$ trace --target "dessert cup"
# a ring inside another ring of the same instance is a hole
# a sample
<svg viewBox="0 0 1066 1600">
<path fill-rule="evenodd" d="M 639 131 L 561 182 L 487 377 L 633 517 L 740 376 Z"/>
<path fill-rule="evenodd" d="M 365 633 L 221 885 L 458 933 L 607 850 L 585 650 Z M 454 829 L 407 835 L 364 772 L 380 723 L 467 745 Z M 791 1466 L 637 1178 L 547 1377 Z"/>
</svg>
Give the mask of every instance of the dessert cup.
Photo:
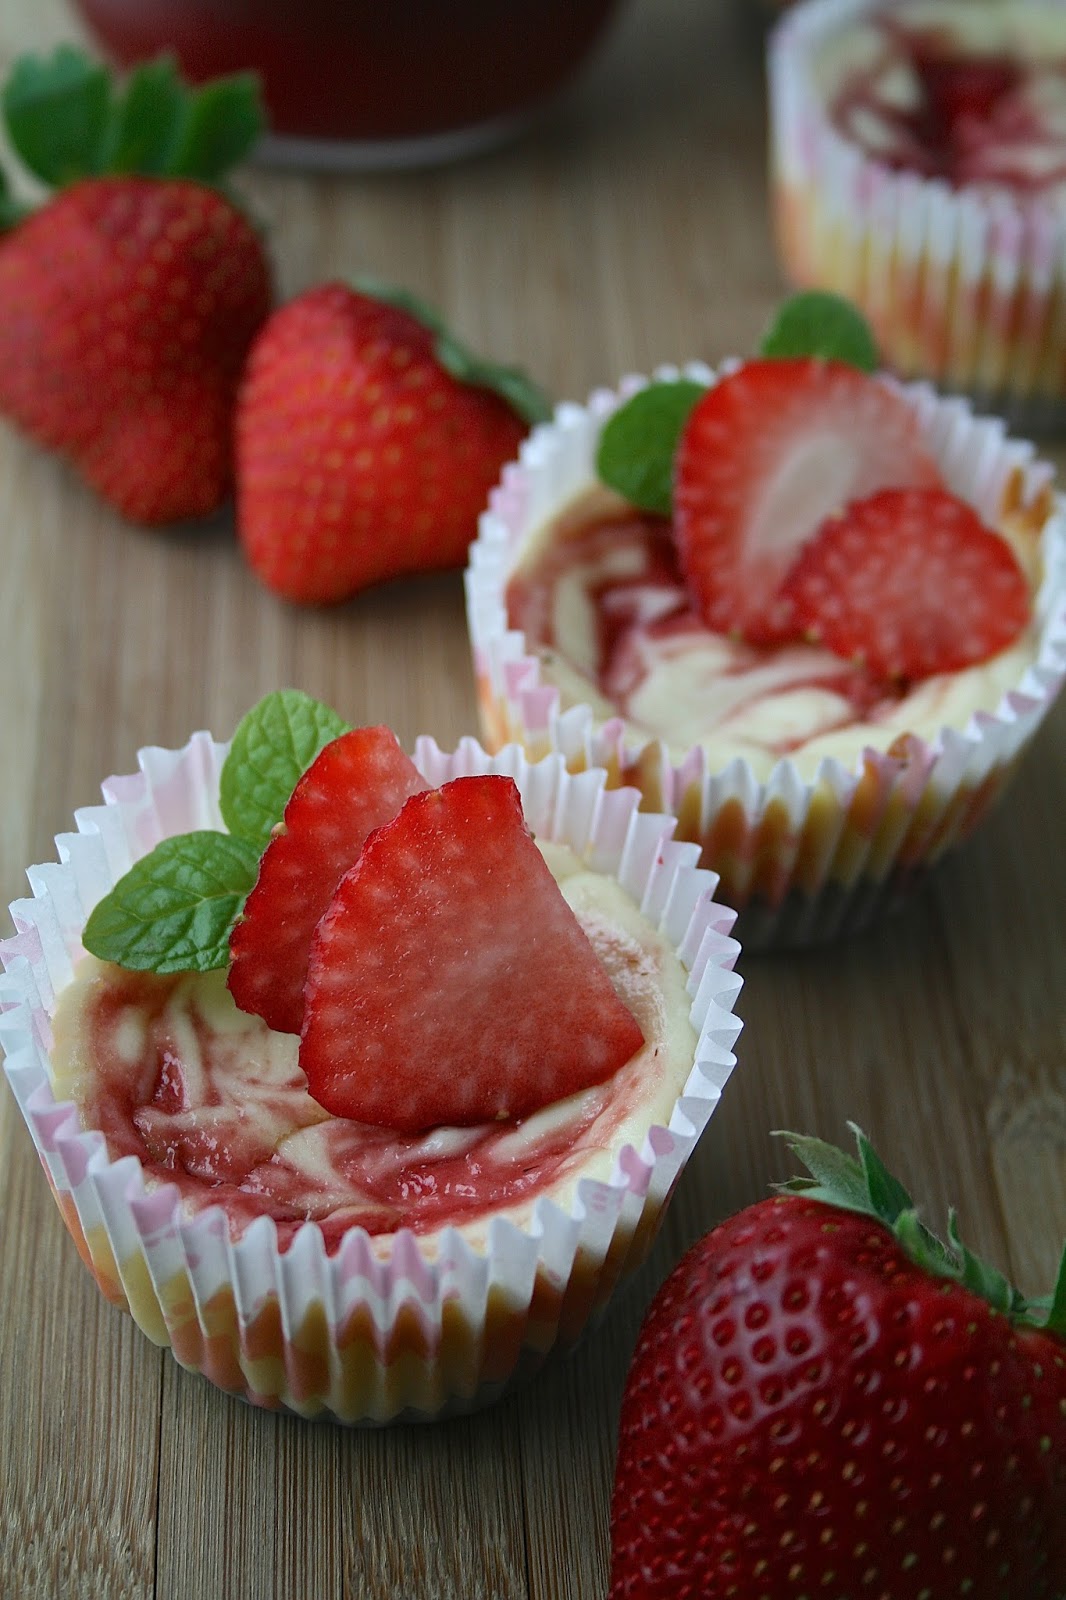
<svg viewBox="0 0 1066 1600">
<path fill-rule="evenodd" d="M 927 27 L 931 10 L 945 30 L 980 13 L 982 34 L 995 31 L 998 16 L 1016 42 L 1030 17 L 1035 61 L 1054 44 L 1058 71 L 1066 65 L 1066 12 L 1051 0 L 932 7 L 909 0 L 892 9 L 872 0 L 810 0 L 785 14 L 771 37 L 768 52 L 771 184 L 780 257 L 788 277 L 797 287 L 833 290 L 859 305 L 873 327 L 885 364 L 902 377 L 927 377 L 944 389 L 962 392 L 1028 431 L 1060 428 L 1066 414 L 1066 180 L 1026 186 L 1019 181 L 953 181 L 916 171 L 847 135 L 832 119 L 832 101 L 849 71 L 864 65 L 862 31 L 872 18 L 888 15 L 905 23 L 912 12 Z M 1052 129 L 1066 173 L 1066 138 L 1060 104 Z"/>
<path fill-rule="evenodd" d="M 671 1190 L 715 1106 L 734 1062 L 737 943 L 730 936 L 733 914 L 713 899 L 715 879 L 696 865 L 697 848 L 672 842 L 673 818 L 639 814 L 636 792 L 607 790 L 604 773 L 569 774 L 559 756 L 532 763 L 515 747 L 491 757 L 472 739 L 451 755 L 422 738 L 414 759 L 431 785 L 462 775 L 497 771 L 515 778 L 529 825 L 539 837 L 568 844 L 586 865 L 616 878 L 679 957 L 686 976 L 695 1049 L 663 1126 L 650 1121 L 537 1198 L 430 1232 L 369 1233 L 352 1226 L 329 1248 L 316 1221 L 301 1223 L 282 1244 L 269 1214 L 237 1226 L 218 1204 L 195 1211 L 132 1156 L 112 1160 L 103 1133 L 82 1123 L 76 1107 L 53 1094 L 51 1018 L 82 954 L 81 933 L 89 911 L 133 863 L 167 835 L 220 826 L 217 783 L 227 748 L 200 732 L 182 750 L 145 749 L 137 773 L 104 784 L 106 804 L 76 813 L 77 831 L 57 838 L 59 862 L 29 869 L 33 897 L 11 905 L 16 934 L 1 945 L 0 1028 L 6 1071 L 67 1228 L 102 1293 L 187 1368 L 257 1405 L 356 1424 L 430 1418 L 483 1405 L 579 1337 L 646 1253 Z"/>
<path fill-rule="evenodd" d="M 949 489 L 974 504 L 988 525 L 1021 527 L 1033 555 L 1034 618 L 1022 640 L 987 667 L 926 681 L 882 727 L 859 721 L 787 756 L 743 754 L 715 737 L 677 741 L 622 714 L 591 682 L 561 670 L 556 653 L 539 647 L 508 619 L 508 582 L 550 526 L 594 487 L 596 450 L 606 419 L 648 380 L 631 376 L 616 391 L 596 391 L 585 406 L 566 403 L 525 441 L 519 460 L 508 467 L 482 518 L 466 574 L 467 608 L 483 737 L 490 749 L 517 741 L 535 758 L 556 749 L 572 771 L 605 767 L 611 783 L 639 788 L 644 807 L 676 816 L 678 838 L 699 843 L 702 863 L 720 876 L 718 895 L 738 911 L 737 934 L 746 949 L 805 945 L 855 930 L 902 895 L 949 848 L 971 834 L 1005 786 L 1066 675 L 1066 520 L 1051 487 L 1052 473 L 1030 444 L 1011 440 L 999 420 L 975 417 L 966 401 L 940 399 L 928 385 L 903 386 L 884 376 L 914 410 L 924 442 L 936 459 Z M 703 384 L 715 381 L 710 368 L 694 363 L 681 374 Z M 673 367 L 658 370 L 656 379 L 678 378 Z"/>
</svg>

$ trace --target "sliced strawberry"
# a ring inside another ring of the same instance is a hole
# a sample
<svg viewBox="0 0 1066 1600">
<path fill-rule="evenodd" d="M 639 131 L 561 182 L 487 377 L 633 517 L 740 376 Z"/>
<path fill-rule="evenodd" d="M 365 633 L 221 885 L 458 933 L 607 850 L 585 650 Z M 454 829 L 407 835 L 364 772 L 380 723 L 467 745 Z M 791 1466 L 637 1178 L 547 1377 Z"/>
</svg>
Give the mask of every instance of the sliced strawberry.
<svg viewBox="0 0 1066 1600">
<path fill-rule="evenodd" d="M 970 505 L 941 490 L 889 489 L 849 506 L 841 517 L 830 519 L 802 554 L 784 590 L 804 631 L 839 655 L 862 660 L 869 671 L 885 678 L 918 679 L 985 660 L 1010 645 L 1029 620 L 1031 603 L 1029 587 L 1008 543 L 984 526 Z"/>
<path fill-rule="evenodd" d="M 283 823 L 262 856 L 257 880 L 231 936 L 228 986 L 239 1008 L 262 1016 L 272 1029 L 299 1034 L 304 1010 L 303 992 L 312 933 L 343 875 L 356 860 L 369 833 L 396 815 L 408 797 L 427 786 L 388 728 L 366 727 L 352 730 L 326 745 L 297 783 L 285 810 Z"/>
<path fill-rule="evenodd" d="M 697 611 L 713 631 L 738 634 L 753 643 L 775 643 L 795 633 L 795 620 L 780 587 L 800 550 L 826 519 L 852 501 L 889 486 L 935 486 L 941 482 L 937 466 L 922 444 L 911 407 L 881 381 L 839 362 L 805 359 L 751 361 L 713 386 L 694 408 L 679 444 L 675 478 L 675 527 L 680 563 Z"/>
<path fill-rule="evenodd" d="M 412 1134 L 430 1127 L 516 1119 L 609 1077 L 642 1046 L 642 1031 L 614 988 L 525 826 L 518 792 L 510 778 L 482 776 L 459 779 L 409 800 L 399 815 L 372 835 L 317 927 L 312 944 L 300 1060 L 313 1096 L 334 1114 Z"/>
</svg>

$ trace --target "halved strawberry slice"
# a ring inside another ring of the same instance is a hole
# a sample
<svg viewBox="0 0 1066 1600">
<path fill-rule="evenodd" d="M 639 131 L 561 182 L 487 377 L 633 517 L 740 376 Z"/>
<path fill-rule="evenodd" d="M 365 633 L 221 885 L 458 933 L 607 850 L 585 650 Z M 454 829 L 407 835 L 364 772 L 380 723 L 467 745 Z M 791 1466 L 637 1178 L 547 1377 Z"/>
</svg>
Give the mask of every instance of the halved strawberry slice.
<svg viewBox="0 0 1066 1600">
<path fill-rule="evenodd" d="M 272 1029 L 299 1034 L 304 1010 L 303 992 L 312 933 L 343 875 L 356 860 L 369 833 L 394 816 L 409 797 L 427 785 L 387 727 L 364 727 L 349 731 L 325 746 L 297 783 L 285 809 L 283 822 L 262 856 L 257 880 L 231 935 L 228 986 L 239 1008 L 262 1016 Z"/>
<path fill-rule="evenodd" d="M 913 410 L 883 382 L 843 363 L 804 358 L 751 361 L 722 379 L 697 403 L 682 434 L 675 469 L 675 529 L 680 563 L 696 609 L 712 631 L 737 634 L 753 643 L 775 643 L 795 634 L 795 618 L 780 587 L 801 549 L 830 515 L 886 486 L 936 486 L 941 482 L 937 466 L 922 444 Z"/>
<path fill-rule="evenodd" d="M 1031 610 L 1030 587 L 1007 541 L 985 527 L 972 507 L 943 490 L 892 489 L 851 505 L 842 516 L 829 520 L 802 553 L 784 591 L 804 632 L 841 656 L 861 660 L 870 672 L 886 679 L 914 680 L 981 662 L 1009 646 L 1028 622 Z"/>
<path fill-rule="evenodd" d="M 412 1134 L 431 1127 L 516 1119 L 612 1076 L 643 1044 L 640 1026 L 620 998 L 525 826 L 518 790 L 508 777 L 463 777 L 410 799 L 398 816 L 371 836 L 316 929 L 310 955 L 300 1061 L 313 1096 L 334 1114 Z"/>
</svg>

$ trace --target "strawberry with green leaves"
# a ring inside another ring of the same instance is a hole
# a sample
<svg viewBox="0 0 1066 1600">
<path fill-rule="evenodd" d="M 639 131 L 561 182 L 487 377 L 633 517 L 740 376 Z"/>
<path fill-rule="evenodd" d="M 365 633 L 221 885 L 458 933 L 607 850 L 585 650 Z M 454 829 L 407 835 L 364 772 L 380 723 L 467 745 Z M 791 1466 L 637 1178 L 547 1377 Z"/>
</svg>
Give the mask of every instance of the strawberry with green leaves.
<svg viewBox="0 0 1066 1600">
<path fill-rule="evenodd" d="M 166 60 L 143 66 L 117 92 L 106 69 L 67 46 L 49 59 L 18 62 L 3 92 L 2 109 L 10 143 L 32 176 L 55 193 L 31 211 L 3 190 L 0 244 L 0 410 L 44 446 L 65 456 L 91 486 L 131 521 L 152 525 L 208 515 L 227 500 L 233 482 L 233 406 L 247 350 L 271 303 L 271 271 L 257 229 L 217 185 L 258 138 L 262 122 L 254 80 L 238 76 L 190 93 Z"/>
<path fill-rule="evenodd" d="M 916 413 L 895 387 L 876 374 L 877 353 L 866 323 L 846 301 L 813 291 L 787 302 L 763 342 L 760 358 L 726 367 L 711 386 L 685 379 L 652 384 L 625 403 L 603 429 L 597 464 L 601 479 L 643 509 L 671 517 L 677 557 L 693 609 L 710 630 L 765 647 L 807 639 L 863 666 L 874 680 L 909 682 L 985 660 L 1013 642 L 1032 614 L 1028 583 L 1009 545 L 947 488 L 924 442 Z"/>
<path fill-rule="evenodd" d="M 811 1174 L 719 1226 L 687 1254 L 657 1295 L 641 1329 L 623 1400 L 613 1504 L 611 1600 L 1029 1600 L 1060 1600 L 1066 1592 L 1066 1252 L 1052 1299 L 1031 1303 L 960 1241 L 952 1214 L 946 1246 L 923 1225 L 907 1193 L 857 1129 L 857 1160 L 813 1138 L 786 1137 Z"/>
<path fill-rule="evenodd" d="M 221 771 L 219 808 L 228 831 L 208 829 L 165 839 L 132 867 L 89 916 L 81 941 L 89 952 L 132 970 L 169 973 L 229 968 L 228 984 L 237 1004 L 279 1030 L 301 1033 L 299 1060 L 312 1095 L 333 1114 L 406 1132 L 523 1116 L 607 1079 L 641 1047 L 643 1034 L 562 894 L 524 821 L 518 790 L 510 778 L 492 774 L 463 777 L 432 790 L 386 728 L 349 729 L 332 711 L 294 690 L 271 693 L 241 721 Z"/>
<path fill-rule="evenodd" d="M 247 560 L 268 588 L 293 602 L 336 602 L 390 577 L 460 565 L 502 466 L 515 456 L 530 425 L 549 414 L 544 398 L 519 372 L 475 358 L 446 331 L 436 313 L 406 293 L 371 284 L 357 290 L 335 282 L 312 289 L 277 310 L 255 340 L 240 396 L 237 419 L 238 530 Z"/>
</svg>

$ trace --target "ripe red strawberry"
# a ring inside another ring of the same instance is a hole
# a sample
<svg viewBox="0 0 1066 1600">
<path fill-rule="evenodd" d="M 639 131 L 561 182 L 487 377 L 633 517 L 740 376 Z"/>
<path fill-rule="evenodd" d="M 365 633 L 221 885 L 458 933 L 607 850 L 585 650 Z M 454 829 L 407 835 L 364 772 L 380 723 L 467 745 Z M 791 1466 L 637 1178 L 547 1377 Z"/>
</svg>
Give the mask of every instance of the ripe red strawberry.
<svg viewBox="0 0 1066 1600">
<path fill-rule="evenodd" d="M 131 520 L 155 524 L 206 515 L 228 498 L 233 475 L 232 416 L 237 383 L 252 336 L 270 310 L 271 276 L 261 241 L 251 222 L 214 187 L 254 144 L 264 122 L 254 79 L 239 74 L 190 91 L 167 58 L 140 66 L 118 87 L 103 64 L 66 45 L 49 58 L 23 57 L 13 67 L 0 99 L 7 144 L 40 184 L 58 192 L 27 217 L 0 185 L 0 330 L 0 409 L 46 447 L 61 452 L 100 494 Z"/>
<path fill-rule="evenodd" d="M 257 879 L 230 937 L 231 962 L 227 982 L 239 1008 L 261 1015 L 273 1030 L 300 1033 L 304 1011 L 303 991 L 312 936 L 343 875 L 358 858 L 368 834 L 396 815 L 408 797 L 427 786 L 389 728 L 365 727 L 349 731 L 325 746 L 297 783 L 278 828 L 261 858 Z"/>
<path fill-rule="evenodd" d="M 443 334 L 434 317 L 333 283 L 310 291 L 276 311 L 255 342 L 239 401 L 237 424 L 238 528 L 247 559 L 265 584 L 291 601 L 335 602 L 388 577 L 461 564 L 490 490 L 544 404 L 512 373 L 474 362 Z M 526 407 L 522 416 L 515 408 L 524 394 Z"/>
<path fill-rule="evenodd" d="M 676 459 L 674 493 L 675 527 L 680 563 L 696 609 L 711 630 L 739 635 L 753 643 L 774 643 L 795 634 L 795 618 L 781 586 L 799 552 L 828 516 L 886 486 L 934 486 L 940 483 L 939 469 L 921 442 L 916 419 L 907 404 L 881 381 L 841 362 L 801 359 L 752 360 L 720 380 L 697 402 L 682 434 Z"/>
<path fill-rule="evenodd" d="M 372 834 L 315 930 L 310 957 L 300 1061 L 313 1096 L 334 1114 L 411 1133 L 431 1127 L 516 1119 L 609 1077 L 641 1047 L 642 1031 L 620 998 L 525 826 L 518 790 L 508 777 L 462 777 L 409 799 L 397 817 Z"/>
<path fill-rule="evenodd" d="M 837 1600 L 1056 1600 L 1066 1589 L 1066 1254 L 1052 1305 L 1031 1305 L 959 1243 L 952 1218 L 948 1248 L 920 1224 L 910 1199 L 857 1131 L 859 1162 L 813 1139 L 791 1141 L 816 1178 L 797 1181 L 798 1192 L 758 1203 L 713 1231 L 685 1257 L 653 1302 L 640 1335 L 623 1402 L 612 1516 L 613 1560 L 610 1600 L 796 1600 L 825 1595 Z"/>
<path fill-rule="evenodd" d="M 218 192 L 191 181 L 128 176 L 84 181 L 58 195 L 0 239 L 0 408 L 42 444 L 65 455 L 93 487 L 131 521 L 156 524 L 209 514 L 227 499 L 232 483 L 232 414 L 237 383 L 251 339 L 270 308 L 270 275 L 260 239 L 248 219 Z"/>
<path fill-rule="evenodd" d="M 983 661 L 1010 645 L 1027 623 L 1031 611 L 1030 588 L 1008 542 L 984 526 L 972 507 L 943 490 L 889 489 L 849 506 L 839 517 L 830 519 L 803 550 L 783 589 L 801 629 L 842 657 L 860 659 L 869 671 L 884 678 L 916 679 Z"/>
</svg>

